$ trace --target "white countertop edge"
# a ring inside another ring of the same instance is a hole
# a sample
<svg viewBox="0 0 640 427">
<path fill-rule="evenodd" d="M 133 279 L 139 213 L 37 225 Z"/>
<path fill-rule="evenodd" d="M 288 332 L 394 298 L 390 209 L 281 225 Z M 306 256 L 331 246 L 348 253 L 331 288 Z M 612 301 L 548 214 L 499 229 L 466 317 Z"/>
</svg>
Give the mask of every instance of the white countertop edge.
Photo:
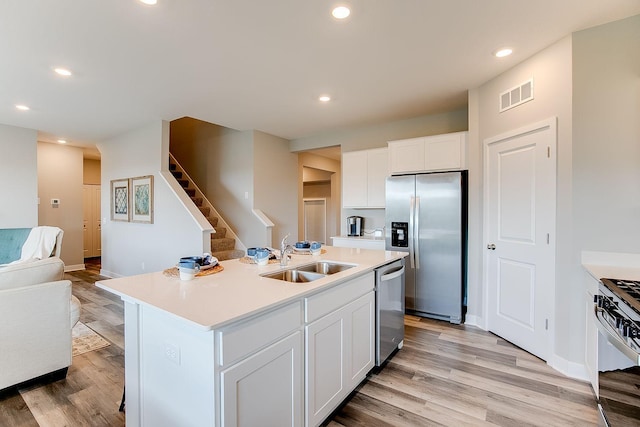
<svg viewBox="0 0 640 427">
<path fill-rule="evenodd" d="M 262 304 L 255 301 L 246 304 L 249 308 L 245 311 L 226 316 L 211 316 L 204 322 L 201 309 L 191 314 L 183 305 L 179 310 L 172 311 L 170 305 L 164 298 L 157 299 L 154 295 L 147 295 L 144 288 L 133 289 L 127 293 L 134 281 L 153 282 L 149 288 L 152 293 L 158 291 L 157 282 L 167 282 L 168 287 L 177 281 L 162 276 L 162 272 L 150 273 L 122 278 L 105 280 L 96 282 L 96 286 L 119 296 L 125 301 L 154 309 L 168 314 L 200 330 L 209 331 L 220 328 L 235 322 L 245 320 L 265 312 L 323 291 L 346 281 L 368 273 L 383 265 L 405 257 L 407 253 L 392 251 L 380 251 L 346 248 L 337 248 L 329 252 L 337 252 L 340 256 L 334 256 L 330 253 L 320 258 L 306 259 L 301 257 L 286 267 L 281 267 L 277 264 L 255 269 L 249 276 L 259 280 L 273 280 L 283 285 L 279 280 L 262 278 L 261 274 L 287 269 L 317 261 L 325 261 L 349 264 L 357 264 L 354 268 L 328 276 L 305 285 L 306 289 L 297 286 L 291 287 L 290 295 Z M 221 261 L 222 266 L 229 266 L 229 271 L 239 270 L 238 260 Z M 219 280 L 236 280 L 233 273 L 223 277 Z M 360 253 L 365 254 L 366 261 L 358 262 L 357 258 Z M 379 253 L 374 262 L 366 254 Z M 207 295 L 215 301 L 215 291 L 211 290 Z M 199 284 L 195 281 L 187 282 L 186 286 L 193 286 Z M 240 271 L 241 279 L 247 279 L 247 273 Z M 239 301 L 243 300 L 240 292 L 234 300 Z M 355 257 L 356 259 L 345 259 L 345 251 L 348 257 Z M 201 280 L 218 274 L 196 279 Z M 160 302 L 154 304 L 154 299 Z M 212 307 L 211 312 L 216 312 Z"/>
<path fill-rule="evenodd" d="M 592 277 L 599 281 L 603 278 L 623 279 L 632 280 L 640 280 L 640 254 L 603 252 L 591 251 L 583 251 L 581 259 L 584 268 Z"/>
</svg>

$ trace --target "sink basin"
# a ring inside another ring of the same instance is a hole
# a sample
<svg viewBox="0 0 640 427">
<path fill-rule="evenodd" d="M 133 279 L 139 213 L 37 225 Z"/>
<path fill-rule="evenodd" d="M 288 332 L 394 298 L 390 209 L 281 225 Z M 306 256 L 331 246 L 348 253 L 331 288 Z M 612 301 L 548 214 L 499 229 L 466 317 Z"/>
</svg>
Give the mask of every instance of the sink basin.
<svg viewBox="0 0 640 427">
<path fill-rule="evenodd" d="M 315 262 L 315 263 L 299 266 L 298 265 L 297 270 L 307 272 L 320 273 L 318 274 L 328 275 L 340 272 L 354 267 L 354 265 L 336 263 L 332 262 L 324 261 Z"/>
<path fill-rule="evenodd" d="M 309 271 L 301 271 L 297 269 L 290 269 L 262 275 L 264 277 L 280 280 L 291 282 L 300 283 L 304 283 L 319 279 L 325 277 L 325 275 Z"/>
</svg>

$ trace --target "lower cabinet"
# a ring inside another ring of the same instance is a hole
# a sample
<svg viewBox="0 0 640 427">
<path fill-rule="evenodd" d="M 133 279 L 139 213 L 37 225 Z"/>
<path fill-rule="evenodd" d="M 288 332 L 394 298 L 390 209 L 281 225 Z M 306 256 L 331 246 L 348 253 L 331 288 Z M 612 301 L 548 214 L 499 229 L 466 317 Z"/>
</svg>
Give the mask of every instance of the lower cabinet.
<svg viewBox="0 0 640 427">
<path fill-rule="evenodd" d="M 599 397 L 598 380 L 598 331 L 594 314 L 594 295 L 598 295 L 598 282 L 593 278 L 587 274 L 586 308 L 585 362 L 585 366 L 588 374 L 589 380 L 596 396 Z"/>
<path fill-rule="evenodd" d="M 302 426 L 302 408 L 302 333 L 298 331 L 221 372 L 221 425 L 226 426 Z"/>
<path fill-rule="evenodd" d="M 318 426 L 338 406 L 365 377 L 374 364 L 374 293 L 371 291 L 352 302 L 330 313 L 306 326 L 305 352 L 306 356 L 306 426 Z"/>
</svg>

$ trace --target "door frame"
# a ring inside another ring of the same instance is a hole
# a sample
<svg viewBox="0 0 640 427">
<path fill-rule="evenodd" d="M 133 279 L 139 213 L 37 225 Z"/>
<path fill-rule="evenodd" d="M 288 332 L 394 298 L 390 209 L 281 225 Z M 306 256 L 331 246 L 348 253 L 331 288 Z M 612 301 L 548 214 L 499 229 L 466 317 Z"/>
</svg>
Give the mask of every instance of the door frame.
<svg viewBox="0 0 640 427">
<path fill-rule="evenodd" d="M 544 120 L 526 125 L 483 140 L 483 235 L 482 252 L 483 270 L 482 275 L 483 293 L 483 311 L 484 315 L 483 325 L 485 330 L 489 330 L 489 258 L 486 246 L 489 242 L 489 194 L 488 190 L 489 182 L 489 146 L 501 141 L 518 137 L 525 134 L 532 133 L 545 128 L 549 128 L 555 137 L 553 142 L 549 147 L 549 155 L 553 160 L 556 167 L 554 168 L 553 185 L 554 194 L 553 201 L 553 220 L 549 230 L 550 236 L 549 243 L 556 257 L 554 257 L 552 291 L 548 302 L 551 306 L 549 310 L 548 353 L 546 363 L 551 365 L 555 357 L 555 336 L 556 327 L 555 318 L 556 310 L 557 246 L 556 241 L 557 231 L 557 145 L 558 141 L 557 126 L 557 117 L 554 116 Z"/>
<path fill-rule="evenodd" d="M 327 244 L 327 231 L 328 227 L 327 208 L 327 198 L 303 198 L 303 237 L 306 241 L 307 237 L 307 202 L 321 202 L 323 206 L 324 210 L 324 222 L 323 226 L 324 232 L 323 231 L 324 238 L 322 243 L 325 245 Z"/>
</svg>

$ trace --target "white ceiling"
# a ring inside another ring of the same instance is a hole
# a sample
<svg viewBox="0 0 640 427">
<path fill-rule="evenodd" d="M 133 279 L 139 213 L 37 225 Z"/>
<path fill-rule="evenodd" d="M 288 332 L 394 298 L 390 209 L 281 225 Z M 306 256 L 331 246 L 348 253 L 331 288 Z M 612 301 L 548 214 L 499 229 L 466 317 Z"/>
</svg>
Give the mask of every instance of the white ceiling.
<svg viewBox="0 0 640 427">
<path fill-rule="evenodd" d="M 158 0 L 157 6 L 147 6 L 136 0 L 98 1 L 76 0 L 18 0 L 0 2 L 0 123 L 36 129 L 43 140 L 68 139 L 72 144 L 93 143 L 159 119 L 170 120 L 188 116 L 238 130 L 255 129 L 292 140 L 325 131 L 454 110 L 466 106 L 466 92 L 572 32 L 640 13 L 640 0 L 350 0 L 352 16 L 340 23 L 329 14 L 334 1 L 314 0 Z M 491 52 L 505 45 L 516 49 L 511 58 L 495 59 Z M 75 75 L 63 79 L 51 71 L 56 66 L 69 67 Z M 334 99 L 328 104 L 318 103 L 318 95 L 327 93 Z M 29 105 L 32 111 L 20 112 L 13 106 L 20 103 Z"/>
</svg>

